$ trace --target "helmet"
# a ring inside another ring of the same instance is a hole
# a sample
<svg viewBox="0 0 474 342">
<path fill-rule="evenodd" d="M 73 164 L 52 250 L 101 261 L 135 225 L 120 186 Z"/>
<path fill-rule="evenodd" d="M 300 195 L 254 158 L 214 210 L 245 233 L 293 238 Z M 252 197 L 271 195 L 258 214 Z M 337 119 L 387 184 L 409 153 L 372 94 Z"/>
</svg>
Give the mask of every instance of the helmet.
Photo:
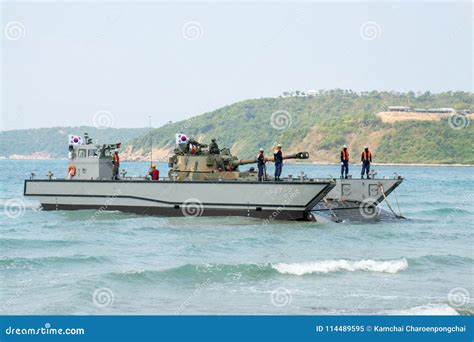
<svg viewBox="0 0 474 342">
<path fill-rule="evenodd" d="M 151 166 L 152 168 L 156 168 L 156 164 L 152 164 Z"/>
<path fill-rule="evenodd" d="M 365 149 L 368 149 L 369 148 L 367 144 L 365 147 Z"/>
<path fill-rule="evenodd" d="M 277 147 L 280 148 L 283 146 L 281 144 L 277 144 Z"/>
<path fill-rule="evenodd" d="M 262 148 L 260 148 L 259 151 L 263 152 L 265 150 Z"/>
<path fill-rule="evenodd" d="M 118 151 L 120 150 L 116 149 L 115 148 L 114 153 L 118 153 Z"/>
<path fill-rule="evenodd" d="M 347 148 L 347 145 L 345 144 L 344 143 L 343 148 Z"/>
</svg>

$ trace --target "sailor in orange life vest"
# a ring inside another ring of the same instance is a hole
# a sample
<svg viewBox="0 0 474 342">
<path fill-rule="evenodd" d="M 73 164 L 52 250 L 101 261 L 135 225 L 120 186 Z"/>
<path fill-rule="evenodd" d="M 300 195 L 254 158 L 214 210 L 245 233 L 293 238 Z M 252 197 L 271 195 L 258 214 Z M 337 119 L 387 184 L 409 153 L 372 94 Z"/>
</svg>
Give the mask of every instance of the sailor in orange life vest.
<svg viewBox="0 0 474 342">
<path fill-rule="evenodd" d="M 264 149 L 262 148 L 260 148 L 259 153 L 257 156 L 258 175 L 258 180 L 261 181 L 263 180 L 264 171 L 266 160 L 266 159 L 264 156 Z"/>
<path fill-rule="evenodd" d="M 156 167 L 156 164 L 152 164 L 149 173 L 150 177 L 151 175 L 151 180 L 154 181 L 158 181 L 159 179 L 159 171 Z"/>
<path fill-rule="evenodd" d="M 345 146 L 344 144 L 340 154 L 341 168 L 341 179 L 343 178 L 347 179 L 348 178 L 349 164 L 349 155 L 346 144 Z"/>
<path fill-rule="evenodd" d="M 281 147 L 282 147 L 280 143 L 279 145 L 278 143 L 277 148 L 274 153 L 275 171 L 275 181 L 280 181 L 280 177 L 282 170 L 283 159 Z"/>
<path fill-rule="evenodd" d="M 372 156 L 370 151 L 369 150 L 368 146 L 365 146 L 365 148 L 363 152 L 362 151 L 361 160 L 362 164 L 361 179 L 364 179 L 364 173 L 366 173 L 367 177 L 367 179 L 370 179 L 369 173 L 370 171 L 370 165 L 372 161 Z"/>
<path fill-rule="evenodd" d="M 120 159 L 118 153 L 118 149 L 115 149 L 113 154 L 112 155 L 112 165 L 113 163 L 112 172 L 112 180 L 117 180 L 119 179 L 118 175 L 119 173 Z"/>
</svg>

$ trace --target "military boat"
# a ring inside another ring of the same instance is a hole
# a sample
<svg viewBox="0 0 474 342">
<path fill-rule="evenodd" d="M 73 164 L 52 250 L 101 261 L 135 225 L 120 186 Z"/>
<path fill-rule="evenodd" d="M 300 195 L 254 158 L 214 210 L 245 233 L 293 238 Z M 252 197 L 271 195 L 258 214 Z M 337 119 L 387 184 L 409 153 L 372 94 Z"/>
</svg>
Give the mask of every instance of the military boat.
<svg viewBox="0 0 474 342">
<path fill-rule="evenodd" d="M 239 166 L 257 163 L 256 158 L 248 159 L 239 159 L 231 154 L 228 148 L 219 149 L 215 144 L 208 145 L 189 139 L 178 144 L 169 160 L 169 175 L 156 181 L 147 176 L 127 176 L 123 170 L 119 179 L 113 179 L 112 153 L 116 149 L 121 148 L 121 144 L 94 144 L 86 133 L 78 142 L 70 143 L 68 159 L 69 165 L 65 178 L 57 178 L 49 171 L 47 179 L 39 179 L 34 176 L 24 182 L 24 195 L 39 199 L 43 210 L 79 210 L 83 209 L 116 210 L 141 214 L 165 216 L 240 216 L 261 218 L 267 220 L 304 220 L 321 221 L 329 218 L 338 222 L 344 211 L 350 208 L 359 210 L 363 216 L 364 211 L 375 212 L 378 204 L 402 182 L 402 178 L 359 180 L 354 179 L 310 178 L 303 174 L 296 177 L 289 176 L 277 181 L 266 174 L 263 181 L 258 181 L 258 175 L 253 166 L 247 170 L 240 170 Z M 309 152 L 299 152 L 292 154 L 284 155 L 282 159 L 309 159 Z M 273 156 L 269 156 L 266 161 L 273 162 Z"/>
<path fill-rule="evenodd" d="M 241 216 L 264 218 L 272 217 L 281 220 L 314 220 L 310 212 L 313 207 L 327 195 L 337 184 L 333 179 L 295 179 L 278 183 L 271 181 L 259 182 L 255 179 L 253 170 L 240 172 L 238 167 L 245 163 L 231 156 L 227 151 L 222 151 L 222 156 L 215 156 L 210 153 L 206 145 L 195 143 L 192 147 L 198 150 L 186 152 L 185 149 L 177 148 L 177 153 L 170 160 L 170 176 L 153 182 L 149 177 L 128 177 L 124 172 L 118 180 L 111 177 L 113 168 L 111 156 L 114 150 L 120 147 L 120 144 L 109 144 L 97 145 L 92 143 L 92 139 L 85 135 L 81 144 L 69 144 L 69 163 L 68 172 L 65 178 L 57 178 L 51 172 L 47 179 L 37 179 L 33 176 L 24 182 L 24 195 L 39 199 L 43 210 L 78 210 L 83 209 L 116 210 L 141 214 L 168 216 Z M 184 165 L 190 169 L 191 173 L 181 172 L 173 165 Z M 307 154 L 299 153 L 286 158 L 308 158 Z M 212 172 L 202 172 L 203 166 L 212 169 Z M 220 169 L 222 161 L 225 168 Z"/>
</svg>

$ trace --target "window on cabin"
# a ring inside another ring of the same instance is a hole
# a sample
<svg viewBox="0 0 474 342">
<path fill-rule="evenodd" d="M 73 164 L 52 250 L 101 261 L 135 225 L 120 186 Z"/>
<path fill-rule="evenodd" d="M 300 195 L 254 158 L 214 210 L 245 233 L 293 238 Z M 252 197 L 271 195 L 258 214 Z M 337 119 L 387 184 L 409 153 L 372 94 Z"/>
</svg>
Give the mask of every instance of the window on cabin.
<svg viewBox="0 0 474 342">
<path fill-rule="evenodd" d="M 88 157 L 96 157 L 98 156 L 97 149 L 89 149 L 88 152 Z"/>
<path fill-rule="evenodd" d="M 86 156 L 86 150 L 84 149 L 79 149 L 78 152 L 78 158 L 85 158 Z"/>
</svg>

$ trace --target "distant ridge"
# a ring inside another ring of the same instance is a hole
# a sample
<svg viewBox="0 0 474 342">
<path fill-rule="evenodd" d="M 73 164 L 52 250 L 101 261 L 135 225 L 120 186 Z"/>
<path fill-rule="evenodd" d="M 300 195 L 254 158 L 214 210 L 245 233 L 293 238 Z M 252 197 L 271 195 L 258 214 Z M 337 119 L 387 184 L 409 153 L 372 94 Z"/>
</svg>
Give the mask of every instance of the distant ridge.
<svg viewBox="0 0 474 342">
<path fill-rule="evenodd" d="M 183 132 L 203 142 L 209 142 L 212 137 L 216 137 L 220 146 L 230 147 L 233 153 L 242 158 L 255 156 L 259 147 L 264 147 L 268 154 L 279 143 L 283 144 L 284 151 L 310 151 L 310 161 L 326 163 L 338 162 L 339 150 L 343 144 L 348 144 L 352 163 L 358 163 L 363 146 L 367 144 L 371 147 L 376 162 L 386 163 L 425 164 L 474 164 L 474 155 L 472 151 L 474 132 L 474 125 L 471 121 L 473 115 L 441 115 L 439 120 L 410 120 L 385 122 L 377 115 L 384 112 L 393 105 L 426 108 L 436 108 L 449 107 L 458 110 L 473 110 L 474 93 L 464 92 L 447 92 L 436 94 L 425 92 L 424 94 L 388 92 L 370 92 L 356 93 L 349 90 L 321 91 L 313 96 L 266 98 L 242 101 L 183 121 L 168 124 L 153 131 L 154 151 L 154 159 L 166 160 L 174 147 L 174 133 Z M 149 138 L 146 134 L 130 141 L 126 155 L 133 160 L 149 160 Z"/>
<path fill-rule="evenodd" d="M 100 143 L 119 142 L 127 143 L 133 137 L 143 134 L 148 129 L 144 128 L 134 128 L 130 129 L 126 128 L 117 129 L 113 128 L 100 129 L 92 126 L 78 126 L 74 127 L 58 127 L 2 131 L 0 134 L 0 157 L 16 159 L 24 159 L 29 158 L 36 159 L 67 158 L 68 138 L 68 134 L 75 134 L 82 135 L 86 132 L 96 141 Z"/>
<path fill-rule="evenodd" d="M 247 158 L 256 155 L 258 148 L 264 147 L 267 153 L 271 152 L 277 143 L 281 143 L 285 152 L 310 151 L 310 162 L 337 163 L 340 148 L 344 143 L 349 146 L 351 162 L 358 163 L 360 152 L 367 143 L 371 148 L 376 162 L 384 163 L 423 164 L 474 164 L 473 144 L 474 126 L 472 115 L 441 115 L 433 120 L 427 114 L 420 114 L 416 117 L 395 118 L 396 113 L 387 113 L 389 106 L 405 106 L 413 108 L 450 108 L 474 111 L 474 94 L 469 92 L 447 92 L 436 94 L 426 92 L 422 94 L 373 91 L 358 93 L 348 90 L 330 90 L 315 93 L 311 96 L 300 96 L 254 99 L 243 101 L 185 120 L 168 124 L 153 130 L 153 160 L 165 161 L 173 151 L 175 133 L 183 132 L 207 144 L 214 136 L 221 147 L 230 147 L 233 153 L 241 158 Z M 5 131 L 0 134 L 0 158 L 65 158 L 67 154 L 67 134 L 88 132 L 93 139 L 102 142 L 121 142 L 125 144 L 121 152 L 123 160 L 150 160 L 149 134 L 147 128 L 129 129 L 98 129 L 94 127 L 82 126 L 78 127 L 61 127 Z M 428 120 L 418 120 L 422 115 L 426 115 Z"/>
</svg>

